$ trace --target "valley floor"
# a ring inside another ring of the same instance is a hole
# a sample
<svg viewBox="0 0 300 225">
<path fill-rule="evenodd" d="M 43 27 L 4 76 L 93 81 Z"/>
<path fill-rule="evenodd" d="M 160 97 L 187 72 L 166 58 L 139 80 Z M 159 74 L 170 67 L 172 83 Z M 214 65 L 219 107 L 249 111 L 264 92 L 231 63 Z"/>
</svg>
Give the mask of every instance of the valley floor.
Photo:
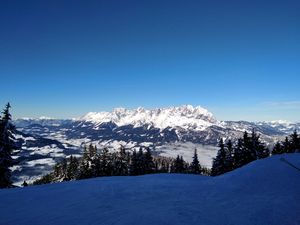
<svg viewBox="0 0 300 225">
<path fill-rule="evenodd" d="M 106 225 L 184 225 L 193 224 L 226 225 L 295 225 L 300 224 L 300 172 L 281 161 L 279 158 L 283 157 L 299 167 L 300 163 L 300 154 L 287 154 L 279 156 L 275 156 L 254 162 L 242 168 L 219 177 L 209 177 L 193 175 L 167 174 L 150 175 L 135 177 L 110 177 L 22 188 L 0 190 L 0 225 L 6 225 L 91 225 L 95 224 Z"/>
</svg>

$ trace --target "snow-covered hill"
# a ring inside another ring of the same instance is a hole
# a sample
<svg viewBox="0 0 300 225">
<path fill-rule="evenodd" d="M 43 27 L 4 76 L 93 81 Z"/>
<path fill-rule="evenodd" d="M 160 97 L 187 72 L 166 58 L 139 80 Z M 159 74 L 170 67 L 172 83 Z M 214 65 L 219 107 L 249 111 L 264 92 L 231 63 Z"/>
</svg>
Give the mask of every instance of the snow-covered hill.
<svg viewBox="0 0 300 225">
<path fill-rule="evenodd" d="M 166 224 L 181 225 L 191 224 L 228 225 L 264 225 L 268 224 L 277 225 L 300 225 L 300 197 L 299 193 L 300 187 L 300 172 L 280 160 L 281 156 L 300 167 L 300 154 L 295 153 L 270 157 L 266 159 L 256 161 L 242 168 L 218 177 L 208 177 L 193 175 L 185 175 L 165 174 L 134 177 L 110 177 L 47 185 L 5 190 L 0 190 L 0 224 L 11 225 L 30 225 L 34 224 L 53 225 L 80 225 L 85 224 L 94 225 L 154 225 Z"/>
</svg>

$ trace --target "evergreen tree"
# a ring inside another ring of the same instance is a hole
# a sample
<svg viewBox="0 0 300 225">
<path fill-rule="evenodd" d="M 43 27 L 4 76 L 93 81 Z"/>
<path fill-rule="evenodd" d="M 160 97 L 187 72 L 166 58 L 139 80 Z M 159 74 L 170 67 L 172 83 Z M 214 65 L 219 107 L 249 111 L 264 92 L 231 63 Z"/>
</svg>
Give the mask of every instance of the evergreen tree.
<svg viewBox="0 0 300 225">
<path fill-rule="evenodd" d="M 300 148 L 300 141 L 299 136 L 296 130 L 290 135 L 291 142 L 290 145 L 290 151 L 289 151 L 290 153 L 299 152 Z"/>
<path fill-rule="evenodd" d="M 48 174 L 37 180 L 33 182 L 33 185 L 37 185 L 48 184 L 54 182 L 58 181 L 57 180 L 55 176 L 54 177 L 54 173 L 49 173 L 51 174 Z"/>
<path fill-rule="evenodd" d="M 146 152 L 144 154 L 144 164 L 145 174 L 150 174 L 154 172 L 155 170 L 155 166 L 153 160 L 153 158 L 151 153 L 150 148 L 146 148 Z"/>
<path fill-rule="evenodd" d="M 98 153 L 97 147 L 90 144 L 88 152 L 89 158 L 89 164 L 91 177 L 94 177 L 101 176 L 101 170 L 100 155 Z"/>
<path fill-rule="evenodd" d="M 97 149 L 96 146 L 91 145 L 93 144 L 90 144 L 88 150 L 89 157 L 90 161 L 94 161 L 92 160 L 95 159 L 97 153 Z"/>
<path fill-rule="evenodd" d="M 247 164 L 254 160 L 255 160 L 252 153 L 253 153 L 252 148 L 251 138 L 249 136 L 247 131 L 245 131 L 243 137 L 242 142 L 243 140 L 242 145 L 242 152 L 243 162 L 242 166 Z"/>
<path fill-rule="evenodd" d="M 76 157 L 73 157 L 72 154 L 69 160 L 69 162 L 67 166 L 66 179 L 69 180 L 73 180 L 77 179 L 78 175 L 78 169 L 79 163 Z"/>
<path fill-rule="evenodd" d="M 61 169 L 60 172 L 60 177 L 61 181 L 66 181 L 68 180 L 67 173 L 68 163 L 66 158 L 65 158 L 60 165 L 61 166 L 60 169 Z"/>
<path fill-rule="evenodd" d="M 137 170 L 138 174 L 136 175 L 140 175 L 145 174 L 145 160 L 143 150 L 141 146 L 137 154 Z"/>
<path fill-rule="evenodd" d="M 24 181 L 22 185 L 23 187 L 27 187 L 28 185 L 28 184 L 24 179 Z"/>
<path fill-rule="evenodd" d="M 130 165 L 129 172 L 130 170 L 130 175 L 134 176 L 139 175 L 138 167 L 138 163 L 137 154 L 136 150 L 134 150 L 132 156 L 131 155 Z"/>
<path fill-rule="evenodd" d="M 234 146 L 233 151 L 233 159 L 234 169 L 239 168 L 246 164 L 246 162 L 244 156 L 244 152 L 243 141 L 242 139 L 238 139 L 237 144 Z"/>
<path fill-rule="evenodd" d="M 6 121 L 6 124 L 4 125 L 8 126 L 10 121 L 11 121 L 12 117 L 10 113 L 11 106 L 9 102 L 8 102 L 5 107 L 3 111 L 2 112 L 2 120 L 5 124 Z"/>
<path fill-rule="evenodd" d="M 215 157 L 213 161 L 212 172 L 211 170 L 212 176 L 217 176 L 222 174 L 226 172 L 225 166 L 226 154 L 225 146 L 222 137 L 219 142 L 219 150 L 216 157 Z"/>
<path fill-rule="evenodd" d="M 251 153 L 251 160 L 249 161 L 253 161 L 257 159 L 257 157 L 258 159 L 257 152 L 259 145 L 259 135 L 256 134 L 254 129 L 253 128 L 250 138 L 250 142 L 249 149 Z"/>
<path fill-rule="evenodd" d="M 228 140 L 226 144 L 226 153 L 224 165 L 225 168 L 223 169 L 227 172 L 232 171 L 234 168 L 233 150 L 233 145 L 231 140 Z"/>
<path fill-rule="evenodd" d="M 119 152 L 118 152 L 113 155 L 116 155 L 112 158 L 114 158 L 113 162 L 114 161 L 113 165 L 114 175 L 121 176 L 129 175 L 128 174 L 128 161 L 126 151 L 124 147 L 122 146 L 121 145 Z"/>
<path fill-rule="evenodd" d="M 272 151 L 272 155 L 279 154 L 285 153 L 284 152 L 284 150 L 283 145 L 279 142 L 277 142 L 274 147 Z"/>
<path fill-rule="evenodd" d="M 197 149 L 195 149 L 194 153 L 193 160 L 190 166 L 190 172 L 193 174 L 200 174 L 201 172 L 201 168 L 198 158 Z"/>
<path fill-rule="evenodd" d="M 11 116 L 10 111 L 9 111 L 11 107 L 9 103 L 8 102 L 2 113 L 2 117 L 0 119 L 0 188 L 6 188 L 11 186 L 11 172 L 9 168 L 13 165 L 13 160 L 11 156 L 12 153 L 16 148 L 14 141 L 13 133 L 15 132 L 15 128 L 11 123 Z"/>
<path fill-rule="evenodd" d="M 83 153 L 82 160 L 87 161 L 89 161 L 89 152 L 86 145 L 84 145 L 83 149 Z"/>
<path fill-rule="evenodd" d="M 283 153 L 287 153 L 291 152 L 291 144 L 288 138 L 289 137 L 286 137 L 284 142 L 283 143 Z"/>
<path fill-rule="evenodd" d="M 124 155 L 125 157 L 126 153 L 126 150 L 124 146 L 122 144 L 120 147 L 120 151 L 119 149 L 121 155 Z"/>
<path fill-rule="evenodd" d="M 90 154 L 88 149 L 85 145 L 83 151 L 83 156 L 80 161 L 79 165 L 79 169 L 78 174 L 79 179 L 83 179 L 92 177 L 92 172 L 90 166 Z"/>
<path fill-rule="evenodd" d="M 181 173 L 187 173 L 189 168 L 189 164 L 186 162 L 185 161 L 183 158 L 183 156 L 181 156 L 180 159 L 180 167 Z"/>
<path fill-rule="evenodd" d="M 185 165 L 185 161 L 184 161 L 182 156 L 177 155 L 177 158 L 174 160 L 171 170 L 172 173 L 184 173 L 186 170 Z"/>
<path fill-rule="evenodd" d="M 67 178 L 67 170 L 68 164 L 67 159 L 63 159 L 62 162 L 59 163 L 54 166 L 53 176 L 53 180 L 52 178 L 51 182 L 55 182 L 57 181 L 62 182 L 60 181 L 65 181 L 69 180 Z"/>
<path fill-rule="evenodd" d="M 154 157 L 153 159 L 155 166 L 155 172 L 158 173 L 166 173 L 170 172 L 170 165 L 172 161 L 172 159 L 170 158 L 159 156 Z"/>
<path fill-rule="evenodd" d="M 270 154 L 269 150 L 260 140 L 260 135 L 257 135 L 253 129 L 251 137 L 251 144 L 252 160 L 253 161 L 257 159 L 260 159 L 268 157 Z"/>
<path fill-rule="evenodd" d="M 101 151 L 100 156 L 100 166 L 102 173 L 101 171 L 102 176 L 110 176 L 114 173 L 113 172 L 112 164 L 109 152 L 107 148 L 105 148 Z"/>
<path fill-rule="evenodd" d="M 170 159 L 168 160 L 169 159 L 165 159 L 161 160 L 161 163 L 159 171 L 163 173 L 169 173 L 170 171 Z"/>
</svg>

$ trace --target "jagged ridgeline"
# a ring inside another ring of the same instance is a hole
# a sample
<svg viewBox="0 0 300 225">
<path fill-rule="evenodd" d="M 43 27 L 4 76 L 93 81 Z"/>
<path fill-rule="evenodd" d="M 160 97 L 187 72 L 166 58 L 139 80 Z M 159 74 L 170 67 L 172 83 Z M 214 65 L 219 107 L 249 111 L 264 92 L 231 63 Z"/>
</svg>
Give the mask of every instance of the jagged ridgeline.
<svg viewBox="0 0 300 225">
<path fill-rule="evenodd" d="M 14 121 L 15 125 L 23 132 L 29 135 L 37 136 L 50 137 L 62 143 L 67 143 L 78 146 L 83 142 L 85 143 L 95 141 L 100 142 L 107 147 L 115 145 L 117 141 L 124 145 L 137 146 L 141 144 L 155 145 L 155 146 L 173 142 L 189 142 L 207 145 L 217 145 L 219 139 L 224 137 L 233 138 L 242 137 L 244 131 L 252 132 L 252 128 L 261 135 L 261 139 L 268 144 L 276 142 L 278 139 L 292 133 L 295 128 L 300 128 L 300 123 L 291 123 L 283 121 L 273 122 L 261 122 L 257 123 L 242 121 L 219 121 L 207 110 L 199 106 L 197 107 L 188 105 L 178 107 L 162 108 L 147 110 L 143 108 L 132 110 L 121 108 L 116 109 L 111 112 L 107 112 L 89 113 L 82 117 L 71 120 L 60 120 L 47 118 L 33 119 L 19 119 Z"/>
</svg>

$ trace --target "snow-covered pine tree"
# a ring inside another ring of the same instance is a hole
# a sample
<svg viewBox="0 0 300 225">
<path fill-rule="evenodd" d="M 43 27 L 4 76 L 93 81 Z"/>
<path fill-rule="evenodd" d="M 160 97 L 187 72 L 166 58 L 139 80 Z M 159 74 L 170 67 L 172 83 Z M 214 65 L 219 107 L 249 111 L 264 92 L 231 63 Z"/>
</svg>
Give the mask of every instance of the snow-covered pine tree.
<svg viewBox="0 0 300 225">
<path fill-rule="evenodd" d="M 98 153 L 97 147 L 90 144 L 88 150 L 89 161 L 91 177 L 94 177 L 101 176 L 101 172 L 100 157 Z"/>
<path fill-rule="evenodd" d="M 16 148 L 14 141 L 13 133 L 15 132 L 15 127 L 12 125 L 11 120 L 10 107 L 11 109 L 10 103 L 7 103 L 0 119 L 0 188 L 6 188 L 11 187 L 11 172 L 9 168 L 10 167 L 12 166 L 14 162 L 11 156 L 12 153 Z"/>
<path fill-rule="evenodd" d="M 103 148 L 100 154 L 100 167 L 102 171 L 102 176 L 111 176 L 113 172 L 112 163 L 111 155 L 110 154 L 108 148 L 104 148 L 104 150 Z"/>
<path fill-rule="evenodd" d="M 51 182 L 55 182 L 59 181 L 59 182 L 63 181 L 67 181 L 68 180 L 67 176 L 67 173 L 68 163 L 66 158 L 64 159 L 59 163 L 54 166 L 54 172 L 53 170 Z"/>
<path fill-rule="evenodd" d="M 91 176 L 90 161 L 88 148 L 85 146 L 84 145 L 83 152 L 83 156 L 80 161 L 79 166 L 79 179 L 81 179 L 90 178 Z"/>
<path fill-rule="evenodd" d="M 66 181 L 68 180 L 67 178 L 67 174 L 68 162 L 66 158 L 64 158 L 61 164 L 61 179 L 62 181 Z"/>
<path fill-rule="evenodd" d="M 158 173 L 166 173 L 170 172 L 170 164 L 172 163 L 172 159 L 170 158 L 159 156 L 155 156 L 157 157 L 153 157 L 153 159 L 155 166 L 155 172 Z"/>
</svg>

